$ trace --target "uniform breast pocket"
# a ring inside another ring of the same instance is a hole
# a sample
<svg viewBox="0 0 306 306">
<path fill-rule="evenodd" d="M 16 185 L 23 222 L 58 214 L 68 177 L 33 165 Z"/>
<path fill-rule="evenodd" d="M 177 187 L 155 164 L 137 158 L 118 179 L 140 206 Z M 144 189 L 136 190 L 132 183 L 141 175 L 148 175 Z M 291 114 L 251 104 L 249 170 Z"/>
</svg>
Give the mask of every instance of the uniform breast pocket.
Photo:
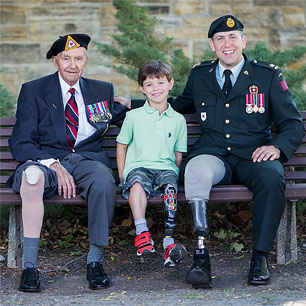
<svg viewBox="0 0 306 306">
<path fill-rule="evenodd" d="M 197 109 L 198 121 L 200 122 L 201 126 L 201 127 L 208 128 L 213 128 L 216 124 L 216 116 L 218 109 L 217 111 L 216 99 L 205 99 L 201 100 L 197 105 Z"/>
</svg>

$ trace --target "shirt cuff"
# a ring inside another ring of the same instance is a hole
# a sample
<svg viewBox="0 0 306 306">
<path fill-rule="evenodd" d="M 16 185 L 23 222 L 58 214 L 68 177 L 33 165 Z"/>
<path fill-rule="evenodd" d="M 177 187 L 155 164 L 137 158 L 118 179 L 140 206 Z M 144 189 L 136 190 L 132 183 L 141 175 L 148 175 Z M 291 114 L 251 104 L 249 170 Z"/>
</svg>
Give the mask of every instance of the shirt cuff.
<svg viewBox="0 0 306 306">
<path fill-rule="evenodd" d="M 38 162 L 47 167 L 50 168 L 51 165 L 56 162 L 59 163 L 59 160 L 57 159 L 52 158 L 48 159 L 38 160 Z"/>
</svg>

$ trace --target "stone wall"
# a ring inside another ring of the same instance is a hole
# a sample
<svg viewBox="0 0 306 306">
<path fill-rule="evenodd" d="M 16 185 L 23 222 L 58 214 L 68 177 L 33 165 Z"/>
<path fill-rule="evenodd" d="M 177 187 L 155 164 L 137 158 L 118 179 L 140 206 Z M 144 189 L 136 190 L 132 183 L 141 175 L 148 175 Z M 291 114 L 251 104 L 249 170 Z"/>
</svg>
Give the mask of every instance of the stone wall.
<svg viewBox="0 0 306 306">
<path fill-rule="evenodd" d="M 111 0 L 0 0 L 1 10 L 0 26 L 1 42 L 0 52 L 1 60 L 1 66 L 0 81 L 16 98 L 22 83 L 45 75 L 54 72 L 55 68 L 51 61 L 46 60 L 45 55 L 51 44 L 60 35 L 71 33 L 87 33 L 95 40 L 111 42 L 109 35 L 115 31 L 114 7 Z M 154 0 L 139 0 L 138 5 L 149 7 L 149 13 L 161 19 L 162 23 L 159 28 L 160 33 L 174 38 L 175 46 L 183 49 L 186 55 L 191 56 L 200 54 L 208 45 L 207 32 L 211 21 L 220 16 L 228 13 L 236 15 L 245 25 L 248 38 L 248 46 L 252 46 L 259 40 L 263 41 L 271 48 L 283 49 L 290 48 L 295 44 L 306 45 L 306 0 Z M 115 93 L 126 96 L 139 94 L 136 84 L 124 76 L 118 74 L 102 65 L 108 61 L 93 45 L 89 49 L 89 59 L 84 76 L 112 82 L 115 86 Z"/>
</svg>

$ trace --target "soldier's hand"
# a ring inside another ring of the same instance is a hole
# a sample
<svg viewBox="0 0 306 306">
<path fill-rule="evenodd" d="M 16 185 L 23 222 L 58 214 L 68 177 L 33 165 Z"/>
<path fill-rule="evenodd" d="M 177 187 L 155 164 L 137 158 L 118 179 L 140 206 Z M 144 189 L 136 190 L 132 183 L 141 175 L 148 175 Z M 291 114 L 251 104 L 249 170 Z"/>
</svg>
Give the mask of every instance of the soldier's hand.
<svg viewBox="0 0 306 306">
<path fill-rule="evenodd" d="M 131 107 L 131 100 L 120 96 L 114 96 L 114 101 L 119 103 L 125 106 L 130 109 Z"/>
<path fill-rule="evenodd" d="M 57 176 L 58 190 L 58 194 L 63 196 L 66 200 L 66 198 L 70 199 L 72 197 L 76 197 L 76 186 L 73 178 L 68 172 L 60 163 L 56 162 L 52 164 L 51 164 L 50 168 L 56 172 Z"/>
<path fill-rule="evenodd" d="M 267 146 L 263 146 L 256 149 L 252 154 L 253 163 L 254 162 L 258 162 L 270 160 L 275 160 L 279 158 L 281 153 L 279 149 L 273 145 L 269 145 Z"/>
</svg>

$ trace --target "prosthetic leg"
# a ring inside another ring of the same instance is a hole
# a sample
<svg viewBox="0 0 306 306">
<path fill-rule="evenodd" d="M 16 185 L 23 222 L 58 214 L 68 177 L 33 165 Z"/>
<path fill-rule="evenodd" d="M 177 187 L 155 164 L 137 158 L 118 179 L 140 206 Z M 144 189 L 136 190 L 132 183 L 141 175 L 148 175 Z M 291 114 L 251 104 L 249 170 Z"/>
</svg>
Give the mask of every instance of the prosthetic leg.
<svg viewBox="0 0 306 306">
<path fill-rule="evenodd" d="M 177 206 L 177 192 L 175 187 L 170 184 L 168 184 L 165 189 L 164 202 L 164 209 L 165 227 L 164 252 L 165 258 L 164 265 L 167 267 L 177 267 L 182 259 L 183 257 L 187 256 L 187 251 L 183 245 L 179 243 L 174 243 L 174 239 L 172 238 L 174 230 L 176 226 Z"/>
<path fill-rule="evenodd" d="M 177 206 L 177 192 L 175 187 L 169 184 L 168 184 L 165 189 L 164 200 L 164 208 L 165 228 L 165 236 L 169 238 L 171 238 L 173 235 L 174 230 L 176 226 Z"/>
<path fill-rule="evenodd" d="M 209 231 L 207 219 L 206 202 L 201 199 L 196 199 L 188 202 L 190 206 L 192 215 L 193 232 L 197 235 L 198 240 L 197 247 L 194 252 L 193 259 L 194 257 L 194 263 L 191 269 L 188 271 L 186 279 L 187 283 L 191 283 L 194 289 L 202 288 L 210 288 L 211 274 L 211 268 L 208 250 L 204 247 L 204 238 L 208 233 Z"/>
</svg>

